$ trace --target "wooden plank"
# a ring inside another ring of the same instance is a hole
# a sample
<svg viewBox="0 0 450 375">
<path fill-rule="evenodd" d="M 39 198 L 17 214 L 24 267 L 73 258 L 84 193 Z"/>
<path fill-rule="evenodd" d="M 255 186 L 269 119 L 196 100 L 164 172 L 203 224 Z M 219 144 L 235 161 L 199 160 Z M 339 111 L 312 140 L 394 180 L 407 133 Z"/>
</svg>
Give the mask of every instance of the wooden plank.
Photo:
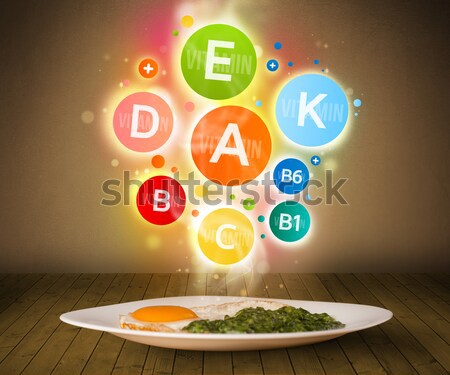
<svg viewBox="0 0 450 375">
<path fill-rule="evenodd" d="M 247 295 L 253 297 L 259 298 L 263 298 L 268 297 L 267 290 L 266 286 L 261 274 L 251 273 L 247 273 L 245 274 L 244 275 L 244 280 L 246 285 Z"/>
<path fill-rule="evenodd" d="M 315 350 L 314 346 L 302 346 L 300 347 L 288 348 L 288 353 L 293 367 L 296 374 L 301 374 L 303 373 L 308 374 L 321 375 L 325 373 L 318 356 Z M 290 298 L 298 300 L 312 300 L 312 297 L 297 274 L 289 274 L 281 274 L 282 279 Z"/>
<path fill-rule="evenodd" d="M 80 275 L 71 274 L 67 274 L 62 277 L 50 288 L 17 320 L 0 335 L 0 361 L 3 361 L 5 358 L 14 348 L 39 321 L 47 312 L 61 297 L 70 287 Z"/>
<path fill-rule="evenodd" d="M 281 349 L 274 349 L 261 351 L 261 358 L 264 374 L 271 375 L 294 374 L 294 370 L 291 364 L 290 358 L 287 350 L 283 348 Z M 285 288 L 281 277 L 277 274 L 263 274 L 262 276 L 269 298 L 289 299 L 289 295 Z"/>
<path fill-rule="evenodd" d="M 450 305 L 445 302 L 434 294 L 430 292 L 427 288 L 420 283 L 409 275 L 405 274 L 393 274 L 393 278 L 394 277 L 419 298 L 423 302 L 425 303 L 448 321 L 450 321 Z"/>
<path fill-rule="evenodd" d="M 144 296 L 144 300 L 145 299 L 159 298 L 164 297 L 168 284 L 170 278 L 170 274 L 166 273 L 164 274 L 158 273 L 153 275 L 151 279 Z"/>
<path fill-rule="evenodd" d="M 62 356 L 69 346 L 80 329 L 74 326 L 67 324 L 60 324 L 55 331 L 49 338 L 25 369 L 23 374 L 49 374 L 55 367 Z M 114 274 L 100 274 L 71 310 L 77 310 L 91 307 L 96 305 L 111 283 L 114 277 Z"/>
<path fill-rule="evenodd" d="M 388 290 L 376 280 L 374 276 L 365 274 L 358 274 L 357 277 L 377 298 L 382 303 L 393 312 L 404 327 L 421 342 L 440 364 L 448 371 L 450 371 L 450 351 L 448 346 L 443 339 L 439 336 L 412 312 Z"/>
<path fill-rule="evenodd" d="M 411 274 L 412 277 L 418 281 L 423 285 L 448 304 L 450 304 L 450 292 L 448 288 L 446 288 L 428 275 L 424 274 Z"/>
<path fill-rule="evenodd" d="M 430 277 L 435 280 L 441 284 L 449 291 L 450 287 L 450 274 L 438 273 L 432 273 L 434 274 L 429 274 L 429 278 Z"/>
<path fill-rule="evenodd" d="M 194 375 L 201 375 L 203 371 L 203 352 L 197 351 L 176 350 L 174 363 L 173 374 L 175 375 L 179 374 Z M 205 295 L 206 289 L 207 273 L 193 273 L 188 275 L 188 282 L 186 291 L 186 295 L 192 296 L 201 295 Z"/>
<path fill-rule="evenodd" d="M 185 296 L 188 282 L 188 274 L 184 273 L 175 273 L 170 275 L 169 283 L 166 290 L 165 295 L 165 297 Z"/>
<path fill-rule="evenodd" d="M 35 302 L 61 277 L 61 274 L 47 274 L 29 289 L 13 303 L 6 308 L 1 314 L 0 325 L 0 335 L 14 322 Z"/>
<path fill-rule="evenodd" d="M 372 334 L 363 331 L 343 336 L 339 340 L 340 344 L 350 360 L 357 373 L 387 374 L 386 369 L 395 370 L 394 373 L 404 373 L 410 370 L 411 367 L 408 362 L 379 327 L 374 327 Z M 335 275 L 331 274 L 319 274 L 318 276 L 322 283 L 337 302 L 348 303 L 359 303 L 354 297 L 345 287 Z M 376 340 L 372 336 L 378 336 Z"/>
<path fill-rule="evenodd" d="M 56 303 L 48 309 L 42 317 L 4 359 L 0 365 L 0 373 L 11 373 L 9 374 L 21 373 L 48 338 L 60 324 L 59 315 L 71 309 L 76 303 L 96 278 L 97 274 L 83 274 L 75 280 Z"/>
<path fill-rule="evenodd" d="M 244 351 L 240 352 L 232 352 L 233 371 L 234 375 L 256 375 L 263 374 L 261 359 L 259 351 Z M 244 276 L 241 274 L 228 274 L 226 277 L 226 283 L 227 295 L 236 296 L 247 296 L 246 286 Z"/>
<path fill-rule="evenodd" d="M 207 295 L 212 296 L 225 296 L 227 295 L 226 284 L 226 275 L 223 273 L 216 273 L 212 274 L 208 274 L 207 277 Z"/>
<path fill-rule="evenodd" d="M 336 340 L 329 341 L 314 345 L 316 351 L 326 373 L 349 373 L 347 374 L 355 373 L 354 369 L 339 344 Z M 316 275 L 314 274 L 303 274 L 298 276 L 300 277 L 314 300 L 334 302 L 332 297 Z"/>
<path fill-rule="evenodd" d="M 5 292 L 9 292 L 17 283 L 29 276 L 32 276 L 32 274 L 28 274 L 8 273 L 0 282 L 0 296 L 4 295 Z"/>
<path fill-rule="evenodd" d="M 244 274 L 242 274 L 231 273 L 226 275 L 226 284 L 227 296 L 247 296 L 247 294 L 245 282 L 243 275 Z"/>
<path fill-rule="evenodd" d="M 149 346 L 125 340 L 113 369 L 112 374 L 116 375 L 123 374 L 141 374 L 149 348 Z M 123 299 L 123 302 L 128 302 L 142 299 L 146 291 L 151 279 L 152 274 L 136 274 Z"/>
<path fill-rule="evenodd" d="M 393 373 L 412 374 L 417 372 L 421 374 L 445 374 L 446 372 L 443 368 L 430 354 L 400 323 L 394 314 L 393 318 L 379 326 L 379 327 L 389 338 L 408 361 L 410 363 L 409 368 L 402 368 L 400 372 L 396 367 L 389 368 L 384 364 L 385 369 Z M 349 290 L 359 303 L 377 306 L 386 308 L 354 275 L 348 274 L 339 274 L 338 277 L 345 287 Z M 383 349 L 383 345 L 388 345 L 388 342 L 384 342 L 383 337 L 380 341 L 375 335 L 374 339 L 380 344 L 380 349 Z M 363 331 L 370 335 L 373 333 L 376 327 Z M 400 359 L 396 362 L 391 363 L 394 367 L 403 364 Z"/>
<path fill-rule="evenodd" d="M 208 351 L 204 353 L 203 366 L 203 374 L 206 375 L 210 374 L 215 375 L 229 374 L 233 372 L 233 368 L 231 352 L 218 352 Z M 226 287 L 226 275 L 222 273 L 218 274 L 207 274 L 207 295 L 225 296 L 227 292 Z"/>
<path fill-rule="evenodd" d="M 290 297 L 290 298 L 298 300 L 313 300 L 310 294 L 305 286 L 302 281 L 297 274 L 293 273 L 286 273 L 281 275 L 282 281 L 284 284 Z"/>
<path fill-rule="evenodd" d="M 63 355 L 51 374 L 76 374 L 81 373 L 95 348 L 103 333 L 98 331 L 84 329 L 80 329 L 72 342 Z M 133 278 L 133 274 L 117 274 L 103 296 L 101 298 L 97 306 L 103 306 L 118 303 L 126 292 L 128 286 Z"/>
<path fill-rule="evenodd" d="M 173 372 L 174 375 L 202 375 L 203 371 L 203 356 L 204 352 L 200 351 L 176 350 Z"/>
<path fill-rule="evenodd" d="M 125 340 L 109 334 L 103 334 L 92 353 L 83 370 L 83 374 L 90 375 L 88 374 L 110 373 L 114 370 L 115 364 L 118 359 L 119 354 L 124 345 Z M 121 302 L 129 302 L 141 298 L 144 294 L 150 279 L 149 274 L 135 274 L 132 279 L 120 301 Z M 134 360 L 139 360 L 140 356 L 144 361 L 148 348 L 144 345 L 138 345 L 136 353 L 131 354 L 132 358 L 128 358 L 131 362 L 130 366 L 135 364 Z M 124 372 L 120 362 L 117 369 L 120 373 Z M 142 347 L 145 347 L 145 353 L 142 353 Z M 126 353 L 130 352 L 125 348 Z M 139 369 L 138 373 L 141 373 L 141 369 Z M 123 356 L 121 361 L 123 363 Z"/>
<path fill-rule="evenodd" d="M 207 274 L 205 273 L 190 273 L 188 279 L 188 283 L 186 293 L 186 295 L 191 296 L 204 296 L 206 292 L 207 278 Z"/>
<path fill-rule="evenodd" d="M 170 278 L 170 274 L 154 274 L 151 280 L 147 289 L 144 297 L 145 299 L 154 298 L 159 298 L 164 297 Z M 163 362 L 167 358 L 166 353 L 170 354 L 172 350 L 151 346 L 148 351 L 146 359 L 144 364 L 143 373 L 145 375 L 153 374 L 156 362 L 162 360 Z"/>
<path fill-rule="evenodd" d="M 390 275 L 386 274 L 378 274 L 374 276 L 379 282 L 402 302 L 406 306 L 436 333 L 449 345 L 450 339 L 450 324 L 441 316 L 432 309 L 431 309 L 424 303 L 420 300 L 410 291 L 406 288 L 397 280 Z"/>
<path fill-rule="evenodd" d="M 154 297 L 170 297 L 182 295 L 185 295 L 187 287 L 188 274 L 176 273 L 178 274 L 155 274 L 152 279 L 152 283 L 150 283 L 149 288 Z M 152 346 L 149 349 L 146 360 L 144 365 L 143 374 L 170 374 L 173 372 L 175 357 L 175 350 Z M 153 283 L 154 278 L 155 282 Z"/>
<path fill-rule="evenodd" d="M 21 296 L 37 282 L 45 275 L 43 274 L 13 274 L 8 276 L 8 277 L 0 291 L 0 313 L 7 309 L 13 302 Z"/>
</svg>

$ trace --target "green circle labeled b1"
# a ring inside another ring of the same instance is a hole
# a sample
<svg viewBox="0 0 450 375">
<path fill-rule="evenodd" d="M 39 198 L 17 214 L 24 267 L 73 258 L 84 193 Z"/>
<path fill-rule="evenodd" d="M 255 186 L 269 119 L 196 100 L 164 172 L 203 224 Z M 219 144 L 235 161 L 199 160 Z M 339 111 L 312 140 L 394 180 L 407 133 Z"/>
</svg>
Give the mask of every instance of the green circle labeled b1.
<svg viewBox="0 0 450 375">
<path fill-rule="evenodd" d="M 219 100 L 234 97 L 243 91 L 251 82 L 256 71 L 257 61 L 256 53 L 253 45 L 249 38 L 241 31 L 235 27 L 223 24 L 212 24 L 204 27 L 195 32 L 188 40 L 183 49 L 181 57 L 181 67 L 185 80 L 194 91 L 207 98 Z"/>
<path fill-rule="evenodd" d="M 277 238 L 285 242 L 294 242 L 299 240 L 305 236 L 309 230 L 310 226 L 310 216 L 306 208 L 298 202 L 292 201 L 287 201 L 279 204 L 271 212 L 269 221 L 271 230 Z"/>
</svg>

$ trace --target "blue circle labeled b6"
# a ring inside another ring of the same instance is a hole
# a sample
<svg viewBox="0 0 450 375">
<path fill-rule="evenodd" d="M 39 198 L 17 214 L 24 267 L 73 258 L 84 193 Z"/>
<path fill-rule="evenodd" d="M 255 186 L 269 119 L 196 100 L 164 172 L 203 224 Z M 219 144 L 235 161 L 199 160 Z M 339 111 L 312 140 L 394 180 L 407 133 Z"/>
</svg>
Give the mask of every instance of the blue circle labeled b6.
<svg viewBox="0 0 450 375">
<path fill-rule="evenodd" d="M 273 179 L 275 184 L 280 191 L 286 194 L 296 194 L 300 192 L 305 189 L 309 181 L 309 171 L 306 165 L 301 161 L 297 159 L 293 158 L 287 158 L 278 163 L 278 164 L 275 168 L 273 175 Z"/>
</svg>

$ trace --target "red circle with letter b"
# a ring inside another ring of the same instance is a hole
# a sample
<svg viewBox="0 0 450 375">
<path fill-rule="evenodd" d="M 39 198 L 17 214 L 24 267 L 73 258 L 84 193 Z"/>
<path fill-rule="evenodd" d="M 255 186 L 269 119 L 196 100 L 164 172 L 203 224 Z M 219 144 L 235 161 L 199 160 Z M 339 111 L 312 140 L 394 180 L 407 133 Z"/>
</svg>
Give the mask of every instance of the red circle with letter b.
<svg viewBox="0 0 450 375">
<path fill-rule="evenodd" d="M 138 210 L 144 219 L 153 224 L 160 225 L 170 224 L 178 219 L 184 211 L 186 203 L 186 196 L 184 190 L 178 181 L 168 176 L 155 176 L 145 181 L 140 187 L 136 199 Z"/>
</svg>

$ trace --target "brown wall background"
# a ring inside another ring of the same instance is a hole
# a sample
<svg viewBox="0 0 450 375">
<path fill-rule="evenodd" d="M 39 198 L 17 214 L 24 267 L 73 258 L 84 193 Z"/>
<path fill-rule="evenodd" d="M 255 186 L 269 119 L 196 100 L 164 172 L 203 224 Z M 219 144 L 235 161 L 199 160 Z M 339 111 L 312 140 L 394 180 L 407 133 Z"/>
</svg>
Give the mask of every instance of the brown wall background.
<svg viewBox="0 0 450 375">
<path fill-rule="evenodd" d="M 339 162 L 338 175 L 352 179 L 344 191 L 351 205 L 318 208 L 320 227 L 295 265 L 291 256 L 274 261 L 271 271 L 301 272 L 360 271 L 447 271 L 450 265 L 449 184 L 449 114 L 449 34 L 450 7 L 447 1 L 292 1 L 243 2 L 237 9 L 257 24 L 258 15 L 270 14 L 270 23 L 286 25 L 291 38 L 302 38 L 302 28 L 318 34 L 331 45 L 346 41 L 338 48 L 329 48 L 327 58 L 344 81 L 353 83 L 364 94 L 362 116 L 354 127 L 349 141 L 334 153 Z M 108 209 L 99 205 L 101 181 L 113 177 L 109 162 L 113 157 L 100 141 L 96 122 L 88 126 L 80 122 L 80 113 L 87 109 L 101 110 L 100 96 L 112 90 L 109 76 L 114 74 L 114 63 L 105 68 L 105 74 L 97 74 L 105 52 L 114 57 L 133 53 L 124 32 L 135 14 L 157 12 L 163 1 L 98 1 L 74 2 L 46 1 L 35 2 L 27 1 L 2 2 L 0 6 L 0 51 L 1 55 L 0 84 L 0 146 L 1 164 L 0 271 L 28 272 L 33 271 L 169 271 L 190 266 L 183 255 L 175 262 L 168 251 L 159 254 L 146 263 L 141 262 L 147 252 L 138 239 L 142 226 L 121 231 L 125 208 Z"/>
</svg>

